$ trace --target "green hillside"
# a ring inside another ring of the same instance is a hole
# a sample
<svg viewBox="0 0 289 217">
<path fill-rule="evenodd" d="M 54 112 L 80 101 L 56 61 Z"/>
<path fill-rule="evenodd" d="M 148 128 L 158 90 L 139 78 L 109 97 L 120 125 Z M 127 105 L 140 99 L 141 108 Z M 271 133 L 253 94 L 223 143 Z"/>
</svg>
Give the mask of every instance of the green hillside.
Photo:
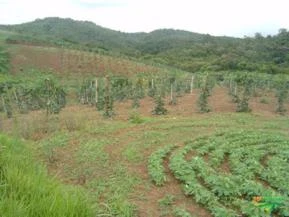
<svg viewBox="0 0 289 217">
<path fill-rule="evenodd" d="M 53 45 L 77 48 L 93 51 L 127 56 L 159 63 L 176 67 L 192 72 L 199 71 L 243 70 L 252 71 L 259 71 L 267 73 L 287 73 L 289 66 L 289 32 L 285 29 L 280 29 L 278 35 L 264 37 L 260 34 L 256 33 L 255 37 L 236 38 L 230 37 L 217 37 L 205 34 L 199 34 L 181 30 L 165 29 L 158 30 L 148 33 L 125 33 L 104 28 L 87 21 L 76 21 L 71 19 L 51 18 L 39 19 L 32 22 L 16 25 L 1 25 L 0 29 L 20 33 L 20 34 L 8 37 L 7 42 L 12 43 L 53 44 Z"/>
</svg>

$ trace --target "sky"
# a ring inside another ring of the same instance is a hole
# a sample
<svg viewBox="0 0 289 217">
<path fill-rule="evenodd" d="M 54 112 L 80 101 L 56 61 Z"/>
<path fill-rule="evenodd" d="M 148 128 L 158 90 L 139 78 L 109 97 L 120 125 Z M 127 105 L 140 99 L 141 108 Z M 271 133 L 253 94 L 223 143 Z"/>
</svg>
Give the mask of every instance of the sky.
<svg viewBox="0 0 289 217">
<path fill-rule="evenodd" d="M 0 24 L 17 24 L 32 21 L 38 18 L 53 17 L 71 18 L 77 20 L 85 20 L 93 22 L 104 27 L 125 32 L 148 32 L 162 28 L 170 28 L 179 29 L 219 36 L 225 35 L 239 37 L 248 36 L 252 36 L 257 32 L 267 35 L 277 34 L 280 28 L 284 28 L 289 29 L 289 14 L 288 12 L 289 0 L 44 0 L 0 0 Z"/>
</svg>

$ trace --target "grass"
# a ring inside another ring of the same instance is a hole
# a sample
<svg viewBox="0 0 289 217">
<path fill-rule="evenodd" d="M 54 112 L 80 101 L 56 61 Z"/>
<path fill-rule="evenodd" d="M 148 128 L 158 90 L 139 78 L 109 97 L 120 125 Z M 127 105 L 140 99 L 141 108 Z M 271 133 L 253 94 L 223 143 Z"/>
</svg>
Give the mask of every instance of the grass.
<svg viewBox="0 0 289 217">
<path fill-rule="evenodd" d="M 15 139 L 10 139 L 0 134 L 0 148 L 1 152 L 0 157 L 0 212 L 2 217 L 61 217 L 65 216 L 82 217 L 86 217 L 93 216 L 93 211 L 89 204 L 90 204 L 81 190 L 75 187 L 64 186 L 51 177 L 47 175 L 46 171 L 43 166 L 35 163 L 30 153 L 23 143 Z"/>
<path fill-rule="evenodd" d="M 34 118 L 31 122 L 34 126 L 28 137 L 33 139 L 30 150 L 37 153 L 39 157 L 45 161 L 52 170 L 52 174 L 56 174 L 63 181 L 74 184 L 81 184 L 77 181 L 82 177 L 85 177 L 85 182 L 81 183 L 88 193 L 88 197 L 93 203 L 97 211 L 96 215 L 134 217 L 141 212 L 148 216 L 174 215 L 179 216 L 189 211 L 177 209 L 174 203 L 167 205 L 168 209 L 163 209 L 159 202 L 166 195 L 170 195 L 177 200 L 177 207 L 188 207 L 188 201 L 180 201 L 182 192 L 172 192 L 164 186 L 160 189 L 154 186 L 147 173 L 147 165 L 148 157 L 155 151 L 169 144 L 183 145 L 185 141 L 189 141 L 204 135 L 211 135 L 219 131 L 239 129 L 257 130 L 264 132 L 278 132 L 288 137 L 289 122 L 288 117 L 272 116 L 268 117 L 256 114 L 222 113 L 218 114 L 214 113 L 203 115 L 199 114 L 189 117 L 178 117 L 172 116 L 148 118 L 142 117 L 146 120 L 142 123 L 133 123 L 129 120 L 106 120 L 89 112 L 83 113 L 77 110 L 69 111 L 51 120 L 59 131 L 48 130 L 43 133 L 41 129 L 43 118 Z M 77 124 L 81 122 L 81 127 L 67 127 L 65 120 L 76 116 Z M 56 157 L 55 162 L 48 162 L 45 147 L 51 147 Z M 19 117 L 16 134 L 22 131 L 23 119 L 30 121 L 30 116 Z M 41 137 L 35 139 L 34 134 L 41 132 Z M 18 210 L 16 203 L 13 209 Z M 5 131 L 5 123 L 3 126 Z"/>
</svg>

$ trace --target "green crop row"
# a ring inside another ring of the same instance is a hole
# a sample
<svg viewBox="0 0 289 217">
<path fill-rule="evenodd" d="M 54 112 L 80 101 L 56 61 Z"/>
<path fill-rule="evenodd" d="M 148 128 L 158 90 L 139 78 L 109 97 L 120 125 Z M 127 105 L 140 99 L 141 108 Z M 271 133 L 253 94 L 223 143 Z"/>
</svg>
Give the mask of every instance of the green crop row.
<svg viewBox="0 0 289 217">
<path fill-rule="evenodd" d="M 283 153 L 288 153 L 289 145 L 288 141 L 280 135 L 248 131 L 241 131 L 239 132 L 219 133 L 211 137 L 203 137 L 187 143 L 184 147 L 174 153 L 170 159 L 170 167 L 176 179 L 182 182 L 185 194 L 192 195 L 197 202 L 207 207 L 214 216 L 236 216 L 240 215 L 251 216 L 264 216 L 264 210 L 252 205 L 251 201 L 254 196 L 259 196 L 282 197 L 286 201 L 285 205 L 275 212 L 277 216 L 287 216 L 288 208 L 288 185 L 285 181 L 289 178 L 288 155 Z M 225 156 L 227 156 L 227 162 L 230 166 L 229 171 L 224 172 L 219 168 L 225 160 Z M 194 155 L 189 159 L 185 158 L 191 154 Z M 269 156 L 268 161 L 264 160 Z M 263 180 L 266 184 L 259 180 Z"/>
<path fill-rule="evenodd" d="M 165 157 L 171 152 L 174 147 L 175 149 L 175 145 L 169 145 L 156 151 L 149 157 L 148 164 L 148 171 L 151 178 L 154 183 L 158 186 L 162 186 L 167 180 L 166 174 L 165 173 L 164 162 L 163 162 Z"/>
</svg>

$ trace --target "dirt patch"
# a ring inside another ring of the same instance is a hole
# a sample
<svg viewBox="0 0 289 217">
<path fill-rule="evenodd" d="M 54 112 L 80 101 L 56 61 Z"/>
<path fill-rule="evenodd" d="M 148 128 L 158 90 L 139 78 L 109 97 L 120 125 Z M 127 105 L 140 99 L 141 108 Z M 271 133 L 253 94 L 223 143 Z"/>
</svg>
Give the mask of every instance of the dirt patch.
<svg viewBox="0 0 289 217">
<path fill-rule="evenodd" d="M 269 183 L 266 181 L 257 176 L 256 175 L 255 180 L 256 182 L 261 184 L 266 188 L 271 189 L 270 183 Z"/>
<path fill-rule="evenodd" d="M 197 155 L 197 152 L 193 150 L 190 151 L 190 152 L 185 155 L 185 160 L 187 161 L 191 161 L 193 157 Z"/>
<path fill-rule="evenodd" d="M 212 110 L 212 112 L 232 112 L 236 111 L 236 104 L 232 102 L 231 96 L 230 98 L 227 88 L 217 87 L 215 87 L 213 90 L 212 94 L 209 98 L 209 104 Z"/>
<path fill-rule="evenodd" d="M 187 211 L 188 211 L 192 214 L 202 217 L 207 217 L 211 216 L 209 212 L 204 208 L 195 202 L 192 197 L 187 197 L 184 193 L 181 188 L 181 183 L 175 179 L 169 168 L 169 160 L 170 156 L 167 156 L 164 161 L 165 172 L 167 177 L 167 181 L 163 187 L 157 187 L 151 184 L 149 187 L 145 186 L 138 186 L 135 194 L 140 194 L 143 196 L 134 198 L 133 202 L 137 205 L 138 209 L 138 217 L 147 217 L 149 216 L 153 217 L 158 216 L 162 216 L 162 210 L 159 205 L 159 201 L 168 195 L 173 195 L 174 199 L 172 204 L 168 209 L 172 208 L 172 206 L 185 207 Z M 142 179 L 147 179 L 148 183 L 150 181 L 148 175 L 146 167 L 142 164 L 142 169 L 138 171 L 142 171 L 141 175 Z M 172 213 L 169 213 L 164 216 L 172 217 Z"/>
<path fill-rule="evenodd" d="M 18 73 L 27 68 L 34 68 L 53 71 L 60 74 L 73 74 L 74 76 L 85 75 L 94 75 L 102 76 L 109 72 L 116 75 L 132 75 L 138 73 L 151 73 L 155 74 L 163 70 L 162 69 L 137 62 L 132 61 L 121 58 L 96 54 L 96 53 L 74 50 L 40 46 L 26 45 L 16 44 L 18 45 L 11 45 L 11 64 L 13 73 Z"/>
<path fill-rule="evenodd" d="M 224 159 L 222 163 L 219 167 L 219 169 L 220 171 L 225 173 L 229 173 L 231 172 L 230 168 L 229 157 L 230 157 L 228 153 L 226 153 L 224 157 Z"/>
<path fill-rule="evenodd" d="M 69 184 L 80 185 L 84 185 L 86 182 L 86 178 L 85 176 L 80 174 L 79 176 L 72 178 L 71 176 L 67 175 L 65 171 L 71 171 L 75 168 L 77 168 L 77 163 L 75 159 L 75 155 L 79 149 L 80 141 L 74 138 L 69 141 L 67 145 L 63 147 L 59 147 L 55 148 L 54 153 L 55 151 L 55 161 L 53 162 L 47 162 L 47 166 L 49 174 L 53 175 L 64 183 Z"/>
<path fill-rule="evenodd" d="M 203 160 L 207 163 L 209 162 L 209 153 L 205 153 L 203 156 Z"/>
</svg>

